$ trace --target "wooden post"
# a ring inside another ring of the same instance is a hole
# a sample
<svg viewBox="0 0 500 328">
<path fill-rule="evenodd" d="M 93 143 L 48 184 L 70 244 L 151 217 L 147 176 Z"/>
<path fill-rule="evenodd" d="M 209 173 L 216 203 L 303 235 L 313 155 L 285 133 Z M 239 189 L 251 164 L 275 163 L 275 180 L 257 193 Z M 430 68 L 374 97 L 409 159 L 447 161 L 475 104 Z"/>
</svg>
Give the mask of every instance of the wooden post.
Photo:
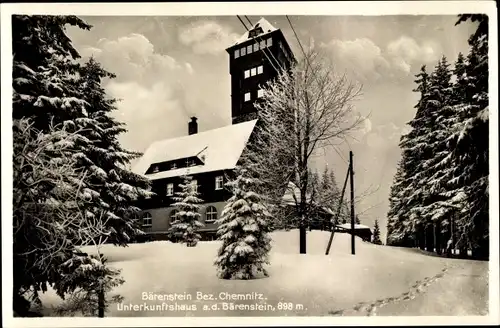
<svg viewBox="0 0 500 328">
<path fill-rule="evenodd" d="M 353 164 L 353 153 L 354 152 L 350 151 L 350 186 L 351 212 L 351 249 L 352 255 L 355 255 L 355 221 L 354 202 L 354 180 L 353 175 L 354 177 Z"/>
<path fill-rule="evenodd" d="M 328 255 L 330 250 L 333 239 L 333 238 L 335 231 L 337 219 L 340 213 L 343 201 L 345 191 L 347 184 L 348 178 L 350 174 L 350 168 L 348 168 L 344 184 L 342 189 L 341 196 L 337 210 L 336 216 L 334 218 L 333 226 L 329 240 L 325 255 Z"/>
</svg>

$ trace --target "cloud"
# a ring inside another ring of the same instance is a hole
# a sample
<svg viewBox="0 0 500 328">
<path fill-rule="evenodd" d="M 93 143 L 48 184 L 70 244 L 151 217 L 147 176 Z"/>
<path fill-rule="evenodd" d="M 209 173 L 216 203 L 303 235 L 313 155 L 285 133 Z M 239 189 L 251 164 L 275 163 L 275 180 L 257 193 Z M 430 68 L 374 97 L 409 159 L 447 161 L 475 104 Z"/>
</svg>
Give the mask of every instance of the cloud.
<svg viewBox="0 0 500 328">
<path fill-rule="evenodd" d="M 367 146 L 378 151 L 383 150 L 399 149 L 398 146 L 400 141 L 400 137 L 405 134 L 409 132 L 409 127 L 406 125 L 400 127 L 391 122 L 390 123 L 378 125 L 374 128 L 370 129 L 369 133 L 366 134 L 366 142 Z"/>
<path fill-rule="evenodd" d="M 359 39 L 345 41 L 341 40 L 333 40 L 326 44 L 323 43 L 321 46 L 330 50 L 334 60 L 334 62 L 339 69 L 344 69 L 353 74 L 359 79 L 363 80 L 381 77 L 381 73 L 386 70 L 389 64 L 383 56 L 380 47 L 367 38 L 357 38 Z"/>
<path fill-rule="evenodd" d="M 84 47 L 81 53 L 88 56 L 93 55 L 107 70 L 117 74 L 117 81 L 127 81 L 132 80 L 147 84 L 152 84 L 159 80 L 165 79 L 166 75 L 177 74 L 183 74 L 187 72 L 189 68 L 169 55 L 156 53 L 153 44 L 144 36 L 140 34 L 131 34 L 127 36 L 120 37 L 115 40 L 101 39 L 97 42 L 96 46 L 90 47 Z"/>
<path fill-rule="evenodd" d="M 187 125 L 177 124 L 168 124 L 171 122 L 178 122 L 187 121 L 183 107 L 182 100 L 177 97 L 174 88 L 164 82 L 159 82 L 149 87 L 132 81 L 126 82 L 119 82 L 111 81 L 106 88 L 109 95 L 120 100 L 118 104 L 118 111 L 113 114 L 119 121 L 125 123 L 129 132 L 120 136 L 123 144 L 133 149 L 142 151 L 149 146 L 152 141 L 175 135 L 183 135 L 187 129 Z"/>
<path fill-rule="evenodd" d="M 183 30 L 179 32 L 179 41 L 184 45 L 192 47 L 193 51 L 198 54 L 217 54 L 222 52 L 239 38 L 239 35 L 233 32 L 227 27 L 212 21 L 202 21 L 188 26 Z"/>
<path fill-rule="evenodd" d="M 331 55 L 338 69 L 345 70 L 359 80 L 363 82 L 370 81 L 375 81 L 406 77 L 410 75 L 417 69 L 416 65 L 434 61 L 437 57 L 436 45 L 430 43 L 418 44 L 414 39 L 404 36 L 388 43 L 385 49 L 380 47 L 371 40 L 367 38 L 359 38 L 352 40 L 342 40 L 334 39 L 327 43 L 322 43 L 321 47 L 327 50 Z"/>
<path fill-rule="evenodd" d="M 391 42 L 387 45 L 387 54 L 393 62 L 393 64 L 402 69 L 409 74 L 415 64 L 429 63 L 430 62 L 437 61 L 438 57 L 437 51 L 435 50 L 436 46 L 428 43 L 419 44 L 413 39 L 407 36 L 403 36 L 398 39 Z"/>
<path fill-rule="evenodd" d="M 398 39 L 391 42 L 387 45 L 387 53 L 391 56 L 400 58 L 408 62 L 423 61 L 427 62 L 432 61 L 437 59 L 436 53 L 432 45 L 428 44 L 423 44 L 419 45 L 415 40 L 407 36 L 403 36 Z"/>
<path fill-rule="evenodd" d="M 184 134 L 185 127 L 178 124 L 167 124 L 171 122 L 178 122 L 187 121 L 190 113 L 186 112 L 187 104 L 196 101 L 196 99 L 188 99 L 188 93 L 183 87 L 191 85 L 194 70 L 191 64 L 187 62 L 181 62 L 166 54 L 161 54 L 156 52 L 153 45 L 145 36 L 138 34 L 131 34 L 115 39 L 100 39 L 96 45 L 84 47 L 80 52 L 83 57 L 93 56 L 108 70 L 117 75 L 116 79 L 105 82 L 104 87 L 110 96 L 122 100 L 117 103 L 118 110 L 114 114 L 118 120 L 125 123 L 129 132 L 121 136 L 121 140 L 126 147 L 141 151 L 145 149 L 151 141 Z"/>
</svg>

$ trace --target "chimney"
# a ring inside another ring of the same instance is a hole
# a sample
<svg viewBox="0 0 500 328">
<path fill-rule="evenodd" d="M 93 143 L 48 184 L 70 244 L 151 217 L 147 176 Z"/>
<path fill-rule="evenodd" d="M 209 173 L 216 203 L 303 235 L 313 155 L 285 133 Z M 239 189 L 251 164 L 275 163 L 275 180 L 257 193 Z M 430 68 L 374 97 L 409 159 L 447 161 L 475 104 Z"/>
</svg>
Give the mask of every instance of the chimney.
<svg viewBox="0 0 500 328">
<path fill-rule="evenodd" d="M 197 118 L 195 117 L 191 117 L 191 121 L 188 124 L 188 134 L 190 135 L 198 133 L 198 129 Z"/>
</svg>

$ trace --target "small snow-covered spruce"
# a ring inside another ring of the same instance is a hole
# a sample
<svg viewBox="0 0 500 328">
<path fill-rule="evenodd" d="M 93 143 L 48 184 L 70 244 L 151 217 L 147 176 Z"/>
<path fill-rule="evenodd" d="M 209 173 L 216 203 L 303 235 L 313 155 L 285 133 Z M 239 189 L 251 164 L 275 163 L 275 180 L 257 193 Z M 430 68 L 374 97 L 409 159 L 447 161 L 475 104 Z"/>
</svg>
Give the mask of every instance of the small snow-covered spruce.
<svg viewBox="0 0 500 328">
<path fill-rule="evenodd" d="M 372 244 L 382 245 L 382 243 L 380 237 L 380 230 L 378 220 L 375 220 L 374 226 L 373 237 Z"/>
<path fill-rule="evenodd" d="M 169 231 L 169 235 L 175 240 L 182 243 L 185 243 L 187 247 L 192 247 L 196 246 L 201 237 L 198 230 L 204 226 L 200 221 L 201 215 L 199 212 L 200 206 L 199 204 L 203 202 L 198 196 L 197 188 L 193 181 L 192 176 L 183 176 L 183 184 L 180 184 L 182 191 L 176 193 L 173 206 L 177 211 Z"/>
<path fill-rule="evenodd" d="M 271 248 L 268 225 L 270 219 L 270 215 L 263 204 L 260 195 L 255 192 L 259 181 L 252 172 L 248 162 L 236 169 L 236 179 L 225 184 L 232 190 L 233 195 L 229 200 L 223 211 L 220 219 L 215 222 L 219 224 L 217 235 L 222 244 L 218 252 L 218 256 L 214 263 L 217 268 L 217 273 L 220 279 L 236 279 L 247 280 L 269 275 L 263 265 L 269 264 L 268 255 Z"/>
</svg>

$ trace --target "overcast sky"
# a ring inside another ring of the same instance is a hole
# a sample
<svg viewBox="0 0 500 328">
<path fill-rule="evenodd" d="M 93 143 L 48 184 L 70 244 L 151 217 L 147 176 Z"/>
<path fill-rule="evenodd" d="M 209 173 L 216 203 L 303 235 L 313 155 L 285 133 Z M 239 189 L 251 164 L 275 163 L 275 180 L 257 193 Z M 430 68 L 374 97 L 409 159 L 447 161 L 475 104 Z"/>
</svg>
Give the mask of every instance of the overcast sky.
<svg viewBox="0 0 500 328">
<path fill-rule="evenodd" d="M 144 152 L 150 143 L 156 140 L 186 135 L 189 116 L 197 116 L 200 132 L 230 124 L 230 76 L 228 70 L 228 55 L 224 50 L 246 31 L 236 16 L 206 17 L 83 17 L 93 27 L 90 32 L 71 28 L 67 32 L 83 57 L 94 56 L 107 69 L 117 75 L 116 79 L 106 82 L 106 89 L 110 96 L 121 99 L 116 116 L 121 121 L 127 124 L 128 132 L 120 138 L 126 148 Z M 417 95 L 412 92 L 414 75 L 423 63 L 432 68 L 443 54 L 453 63 L 459 51 L 467 52 L 467 38 L 475 27 L 470 24 L 454 26 L 457 16 L 289 16 L 302 44 L 312 44 L 329 56 L 339 71 L 347 71 L 351 79 L 363 84 L 363 97 L 355 103 L 356 111 L 367 118 L 364 126 L 349 143 L 338 146 L 344 160 L 334 149 L 325 149 L 324 155 L 315 159 L 317 168 L 321 171 L 326 163 L 335 170 L 339 185 L 344 180 L 349 149 L 354 151 L 355 185 L 356 194 L 368 194 L 355 206 L 362 223 L 372 226 L 375 219 L 379 219 L 384 237 L 389 190 L 400 154 L 398 143 L 400 135 L 408 130 L 406 123 L 413 118 Z M 285 16 L 265 16 L 269 22 L 283 31 L 296 56 L 300 58 L 301 51 Z M 254 24 L 261 16 L 248 16 Z"/>
</svg>

